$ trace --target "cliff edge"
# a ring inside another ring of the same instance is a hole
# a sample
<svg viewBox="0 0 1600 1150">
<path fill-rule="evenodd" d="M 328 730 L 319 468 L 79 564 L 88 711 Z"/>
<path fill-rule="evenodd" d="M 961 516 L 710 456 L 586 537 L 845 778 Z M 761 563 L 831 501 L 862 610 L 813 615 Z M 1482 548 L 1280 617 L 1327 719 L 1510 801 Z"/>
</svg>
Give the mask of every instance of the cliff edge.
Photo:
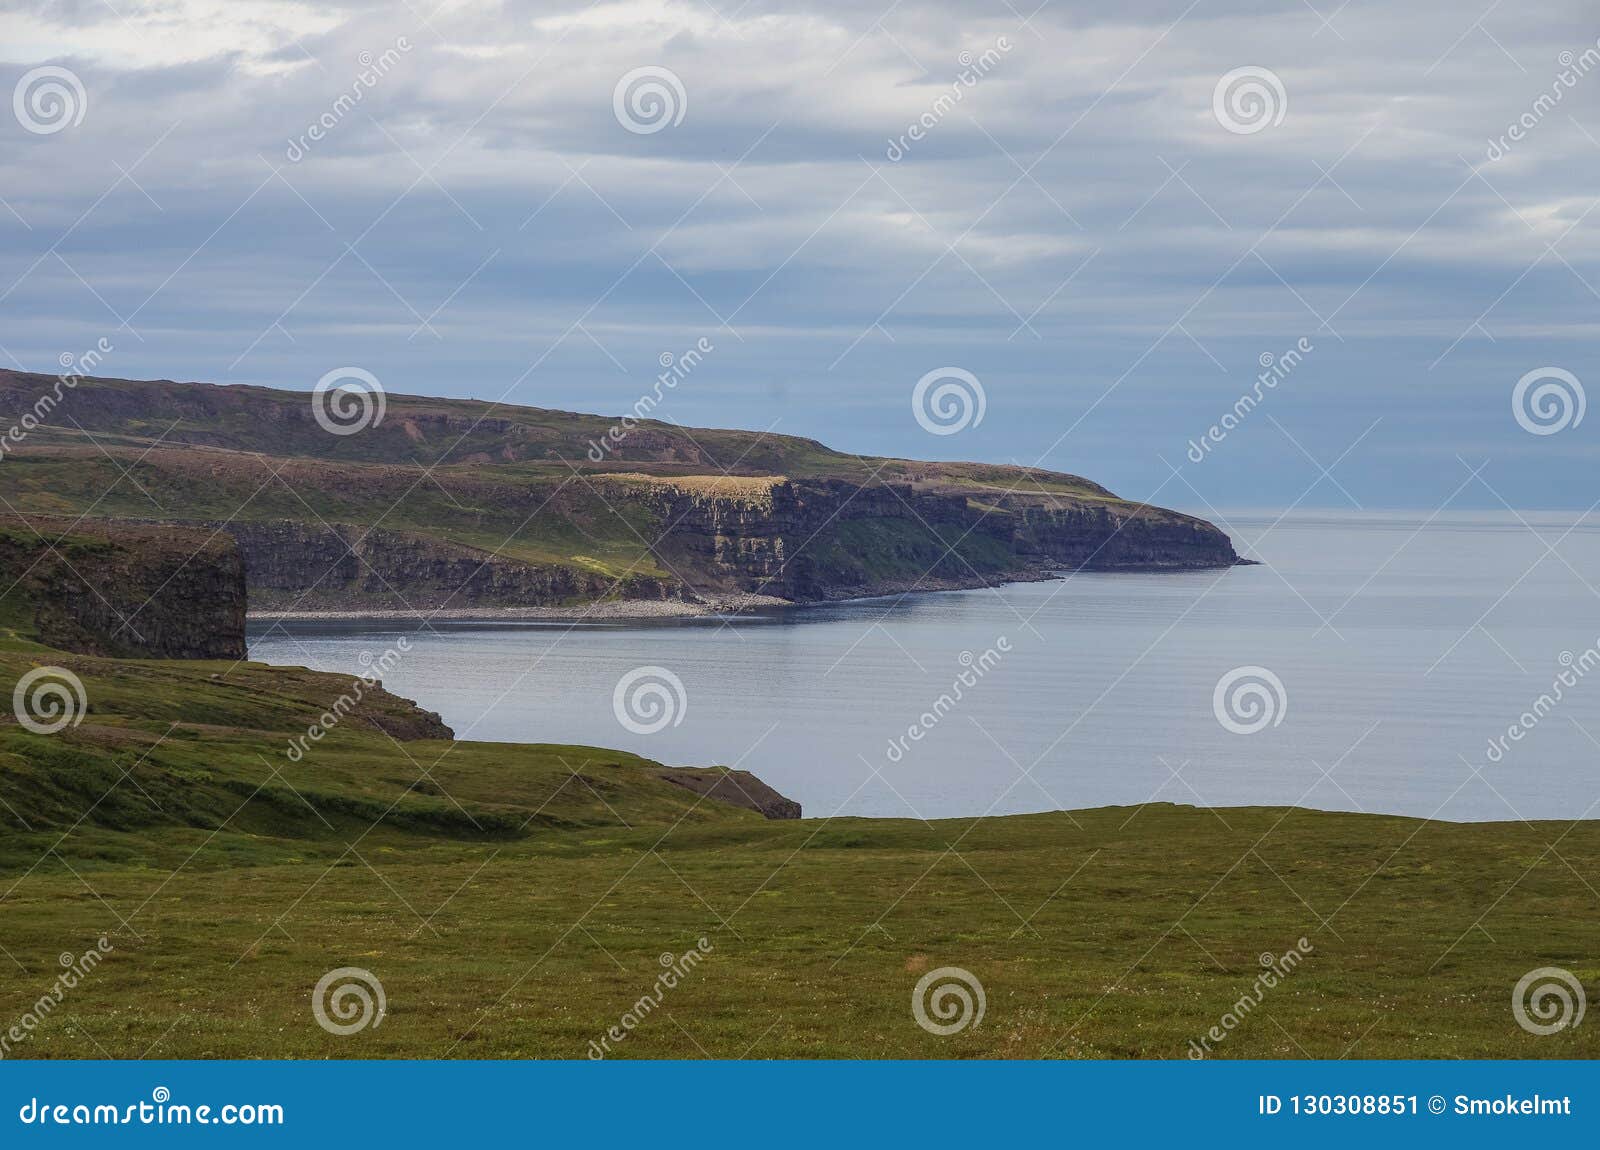
<svg viewBox="0 0 1600 1150">
<path fill-rule="evenodd" d="M 0 620 L 17 635 L 66 652 L 123 658 L 242 659 L 245 655 L 246 584 L 243 557 L 227 534 L 84 519 L 80 521 L 31 517 L 0 519 Z"/>
<path fill-rule="evenodd" d="M 0 496 L 22 515 L 65 515 L 191 529 L 234 540 L 256 611 L 426 611 L 521 607 L 578 607 L 615 600 L 676 600 L 694 604 L 751 594 L 807 602 L 907 591 L 981 586 L 1068 570 L 1177 570 L 1240 563 L 1229 537 L 1205 520 L 1121 498 L 1085 477 L 1035 468 L 868 457 L 835 452 L 815 440 L 458 400 L 387 395 L 353 426 L 339 425 L 324 396 L 239 385 L 53 377 L 0 370 L 0 409 L 33 412 L 31 428 L 0 442 Z"/>
</svg>

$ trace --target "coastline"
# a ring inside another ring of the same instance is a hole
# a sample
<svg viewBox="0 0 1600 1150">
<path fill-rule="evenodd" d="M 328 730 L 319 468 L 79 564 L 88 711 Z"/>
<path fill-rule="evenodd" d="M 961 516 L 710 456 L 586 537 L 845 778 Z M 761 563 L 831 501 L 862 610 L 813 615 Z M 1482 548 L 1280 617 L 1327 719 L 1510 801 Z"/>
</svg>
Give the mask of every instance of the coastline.
<svg viewBox="0 0 1600 1150">
<path fill-rule="evenodd" d="M 519 621 L 523 620 L 580 621 L 588 619 L 614 621 L 700 618 L 781 608 L 791 608 L 867 600 L 904 595 L 997 587 L 1012 583 L 1048 581 L 1067 577 L 1072 572 L 1040 569 L 1007 573 L 994 579 L 923 579 L 914 584 L 888 583 L 876 588 L 848 588 L 822 599 L 801 601 L 753 593 L 701 596 L 698 600 L 668 599 L 619 599 L 567 606 L 486 606 L 434 609 L 335 608 L 296 610 L 247 610 L 247 622 Z"/>
<path fill-rule="evenodd" d="M 485 606 L 428 610 L 418 609 L 343 608 L 300 610 L 249 610 L 246 615 L 247 622 L 391 621 L 550 620 L 554 621 L 609 620 L 634 620 L 701 617 L 796 605 L 793 601 L 773 596 L 747 594 L 709 597 L 697 602 L 675 599 L 640 599 L 601 601 L 571 606 Z"/>
<path fill-rule="evenodd" d="M 246 622 L 317 622 L 520 621 L 524 620 L 573 621 L 626 621 L 700 618 L 782 608 L 795 608 L 929 593 L 990 588 L 1016 583 L 1063 580 L 1081 572 L 1095 574 L 1164 574 L 1216 569 L 1211 566 L 1171 565 L 1148 565 L 1135 567 L 1070 569 L 1046 567 L 1009 571 L 993 577 L 934 579 L 924 578 L 910 583 L 890 580 L 879 586 L 840 588 L 837 593 L 813 600 L 796 600 L 754 593 L 704 595 L 693 601 L 682 599 L 617 599 L 565 606 L 486 606 L 428 609 L 365 608 L 269 609 L 247 611 Z M 1228 566 L 1253 566 L 1256 562 L 1241 558 Z"/>
</svg>

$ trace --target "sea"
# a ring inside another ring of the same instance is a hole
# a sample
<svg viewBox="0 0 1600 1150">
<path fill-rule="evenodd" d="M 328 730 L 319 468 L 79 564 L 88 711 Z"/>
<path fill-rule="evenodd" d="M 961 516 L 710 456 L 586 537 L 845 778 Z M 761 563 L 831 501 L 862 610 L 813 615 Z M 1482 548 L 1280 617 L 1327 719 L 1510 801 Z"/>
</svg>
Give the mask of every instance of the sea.
<svg viewBox="0 0 1600 1150">
<path fill-rule="evenodd" d="M 1216 807 L 1292 805 L 1455 821 L 1573 819 L 1600 813 L 1600 516 L 1522 512 L 1364 513 L 1300 512 L 1211 516 L 1258 565 L 1173 573 L 1066 573 L 1054 580 L 778 609 L 740 616 L 654 620 L 251 623 L 252 659 L 358 675 L 380 666 L 386 687 L 442 714 L 461 740 L 570 744 L 574 770 L 618 747 L 670 765 L 728 765 L 748 770 L 802 806 L 807 817 L 900 817 L 930 820 L 1160 802 Z"/>
</svg>

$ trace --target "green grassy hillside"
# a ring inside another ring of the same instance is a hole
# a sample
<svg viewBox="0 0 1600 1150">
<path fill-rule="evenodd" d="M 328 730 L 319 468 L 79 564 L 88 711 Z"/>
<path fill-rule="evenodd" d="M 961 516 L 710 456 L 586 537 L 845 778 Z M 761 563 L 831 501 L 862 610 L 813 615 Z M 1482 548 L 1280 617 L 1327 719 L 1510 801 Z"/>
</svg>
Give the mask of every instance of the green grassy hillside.
<svg viewBox="0 0 1600 1150">
<path fill-rule="evenodd" d="M 44 852 L 85 860 L 137 860 L 142 867 L 174 866 L 208 841 L 216 851 L 191 866 L 250 865 L 339 856 L 349 841 L 370 828 L 373 843 L 424 845 L 433 838 L 494 841 L 519 838 L 534 829 L 668 820 L 699 808 L 698 818 L 759 819 L 660 781 L 661 766 L 628 754 L 557 747 L 453 743 L 438 719 L 376 685 L 345 676 L 240 662 L 102 659 L 53 651 L 14 634 L 0 651 L 0 682 L 15 682 L 35 667 L 61 667 L 79 680 L 86 705 L 73 725 L 50 735 L 34 734 L 12 721 L 0 726 L 0 817 L 10 820 L 0 844 L 0 868 L 29 865 Z M 325 735 L 308 744 L 303 736 L 342 699 L 352 704 Z"/>
<path fill-rule="evenodd" d="M 0 653 L 0 682 L 49 662 L 80 676 L 90 706 L 81 723 L 48 736 L 0 727 L 0 1020 L 22 1015 L 55 980 L 60 952 L 82 953 L 104 935 L 112 953 L 11 1057 L 580 1057 L 654 986 L 662 954 L 681 955 L 707 939 L 705 960 L 611 1051 L 613 1057 L 1180 1057 L 1255 984 L 1262 954 L 1280 955 L 1306 940 L 1310 955 L 1214 1046 L 1214 1057 L 1596 1057 L 1600 1030 L 1591 1024 L 1540 1039 L 1511 1016 L 1511 988 L 1527 970 L 1556 964 L 1595 984 L 1599 949 L 1600 823 L 1451 825 L 1385 817 L 1252 808 L 1212 811 L 1166 805 L 973 820 L 764 819 L 661 782 L 656 764 L 611 750 L 394 739 L 378 728 L 414 714 L 405 702 L 379 694 L 295 762 L 285 749 L 352 682 L 345 677 L 245 664 L 115 661 L 63 655 L 13 635 Z M 312 1020 L 311 989 L 326 972 L 349 965 L 372 971 L 385 988 L 389 1012 L 379 1027 L 336 1038 Z M 916 1025 L 909 1004 L 919 977 L 943 965 L 969 970 L 986 989 L 984 1021 L 943 1039 Z"/>
<path fill-rule="evenodd" d="M 174 447 L 213 447 L 227 452 L 354 463 L 527 465 L 546 476 L 643 470 L 662 475 L 783 475 L 799 479 L 881 480 L 1002 490 L 1018 486 L 1089 498 L 1115 499 L 1106 489 L 1084 478 L 1040 469 L 976 463 L 934 463 L 845 454 L 806 438 L 741 430 L 684 427 L 660 420 L 636 420 L 600 463 L 590 460 L 590 448 L 619 426 L 619 418 L 480 401 L 386 394 L 382 420 L 353 434 L 332 435 L 314 419 L 314 394 L 249 386 L 90 378 L 80 380 L 62 394 L 61 416 L 50 418 L 36 436 L 86 446 L 88 433 L 105 446 L 146 446 L 157 440 Z M 59 390 L 54 376 L 0 370 L 0 400 L 19 411 L 31 408 L 39 395 Z"/>
</svg>

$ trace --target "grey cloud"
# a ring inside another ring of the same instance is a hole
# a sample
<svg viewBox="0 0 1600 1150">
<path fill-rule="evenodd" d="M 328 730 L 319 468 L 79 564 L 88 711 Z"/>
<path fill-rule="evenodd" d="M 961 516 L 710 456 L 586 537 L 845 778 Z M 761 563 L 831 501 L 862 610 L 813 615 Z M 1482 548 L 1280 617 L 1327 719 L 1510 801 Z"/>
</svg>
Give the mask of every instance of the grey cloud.
<svg viewBox="0 0 1600 1150">
<path fill-rule="evenodd" d="M 1344 481 L 1365 500 L 1426 506 L 1458 482 L 1406 442 L 1446 442 L 1506 457 L 1529 506 L 1577 503 L 1593 439 L 1542 452 L 1508 417 L 1509 386 L 1528 368 L 1563 361 L 1581 375 L 1592 360 L 1600 214 L 1588 215 L 1600 162 L 1600 71 L 1580 78 L 1499 160 L 1485 150 L 1556 83 L 1559 53 L 1594 46 L 1600 22 L 1576 2 L 1478 17 L 1452 4 L 1318 6 L 1245 3 L 1050 4 L 1021 24 L 1032 4 L 905 3 L 881 22 L 855 4 L 755 3 L 611 6 L 511 4 L 454 5 L 425 24 L 403 6 L 343 5 L 336 22 L 292 35 L 283 6 L 240 4 L 248 38 L 195 29 L 209 58 L 138 67 L 94 47 L 109 18 L 101 5 L 33 5 L 27 13 L 75 50 L 54 59 L 82 75 L 91 105 L 80 127 L 43 138 L 0 121 L 0 344 L 33 369 L 138 311 L 110 367 L 119 372 L 303 385 L 335 362 L 365 362 L 395 388 L 613 411 L 632 404 L 657 354 L 712 332 L 718 355 L 674 401 L 674 419 L 815 434 L 856 450 L 1046 461 L 1142 495 L 1255 375 L 1257 357 L 1308 333 L 1319 349 L 1274 400 L 1273 415 L 1326 460 L 1381 418 Z M 1264 423 L 1189 477 L 1210 502 L 1244 505 L 1304 476 L 1305 458 Z M 992 393 L 987 423 L 955 442 L 931 441 L 909 420 L 905 397 L 918 375 L 948 362 L 976 371 Z M 654 63 L 677 71 L 689 98 L 682 124 L 648 136 L 626 132 L 612 114 L 612 87 L 627 69 Z M 1212 90 L 1221 74 L 1245 64 L 1272 68 L 1289 96 L 1283 123 L 1248 136 L 1226 132 L 1212 115 Z M 379 54 L 403 35 L 414 47 L 292 163 L 286 152 L 358 82 L 362 52 Z M 940 108 L 962 65 L 1004 34 L 1012 48 L 958 103 Z M 893 162 L 885 150 L 927 112 L 935 122 Z M 41 60 L 8 60 L 0 68 L 6 89 Z M 134 21 L 172 18 L 155 3 L 123 8 Z"/>
</svg>

